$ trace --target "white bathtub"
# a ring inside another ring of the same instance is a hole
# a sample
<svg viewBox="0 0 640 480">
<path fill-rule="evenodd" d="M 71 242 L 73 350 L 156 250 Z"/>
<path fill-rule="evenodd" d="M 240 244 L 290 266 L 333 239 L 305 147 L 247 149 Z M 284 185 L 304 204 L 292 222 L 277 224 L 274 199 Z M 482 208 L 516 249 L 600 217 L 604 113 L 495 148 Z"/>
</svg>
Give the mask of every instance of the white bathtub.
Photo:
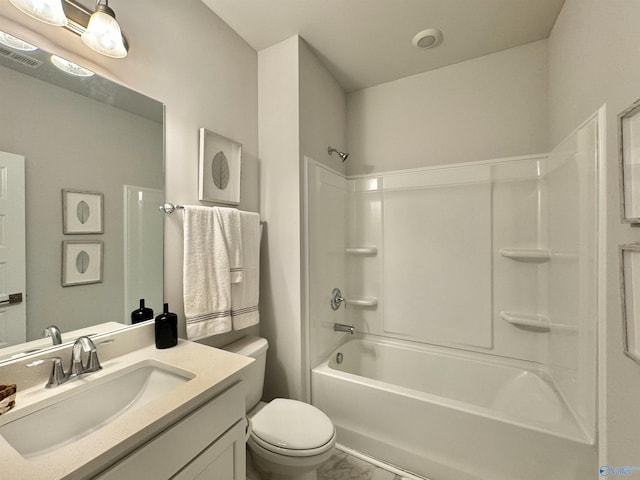
<svg viewBox="0 0 640 480">
<path fill-rule="evenodd" d="M 578 423 L 544 372 L 482 359 L 473 354 L 457 353 L 395 341 L 354 338 L 335 350 L 328 360 L 312 370 L 312 403 L 327 413 L 336 425 L 340 444 L 434 480 L 582 480 L 597 477 L 597 457 L 593 439 Z M 342 356 L 342 364 L 335 362 L 339 352 Z"/>
</svg>

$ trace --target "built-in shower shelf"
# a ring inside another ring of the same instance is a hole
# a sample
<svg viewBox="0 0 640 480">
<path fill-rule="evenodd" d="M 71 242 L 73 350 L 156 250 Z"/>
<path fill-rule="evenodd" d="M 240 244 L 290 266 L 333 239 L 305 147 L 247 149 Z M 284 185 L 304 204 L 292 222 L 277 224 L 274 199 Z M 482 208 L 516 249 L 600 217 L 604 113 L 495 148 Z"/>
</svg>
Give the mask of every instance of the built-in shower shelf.
<svg viewBox="0 0 640 480">
<path fill-rule="evenodd" d="M 378 299 L 375 297 L 354 297 L 350 298 L 345 299 L 346 304 L 358 307 L 365 307 L 363 308 L 372 307 L 377 307 L 378 303 Z"/>
<path fill-rule="evenodd" d="M 500 254 L 505 257 L 517 261 L 535 263 L 547 262 L 550 258 L 550 252 L 545 249 L 533 249 L 511 248 L 504 248 L 500 250 Z"/>
<path fill-rule="evenodd" d="M 377 255 L 378 250 L 376 246 L 361 246 L 359 247 L 347 247 L 345 251 L 348 255 L 365 256 L 372 256 Z"/>
<path fill-rule="evenodd" d="M 550 332 L 550 322 L 547 316 L 540 314 L 525 313 L 508 311 L 501 311 L 500 315 L 503 320 L 519 328 L 532 331 L 541 332 Z"/>
</svg>

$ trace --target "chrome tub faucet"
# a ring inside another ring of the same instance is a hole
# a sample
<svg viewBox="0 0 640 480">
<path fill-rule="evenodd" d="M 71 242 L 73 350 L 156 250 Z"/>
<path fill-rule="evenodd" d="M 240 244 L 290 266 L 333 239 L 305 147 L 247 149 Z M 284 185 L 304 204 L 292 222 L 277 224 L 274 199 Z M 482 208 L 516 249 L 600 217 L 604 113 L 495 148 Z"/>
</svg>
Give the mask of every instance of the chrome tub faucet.
<svg viewBox="0 0 640 480">
<path fill-rule="evenodd" d="M 338 323 L 334 323 L 334 331 L 339 332 L 344 332 L 352 334 L 356 333 L 355 332 L 355 328 L 353 325 L 349 325 Z"/>
</svg>

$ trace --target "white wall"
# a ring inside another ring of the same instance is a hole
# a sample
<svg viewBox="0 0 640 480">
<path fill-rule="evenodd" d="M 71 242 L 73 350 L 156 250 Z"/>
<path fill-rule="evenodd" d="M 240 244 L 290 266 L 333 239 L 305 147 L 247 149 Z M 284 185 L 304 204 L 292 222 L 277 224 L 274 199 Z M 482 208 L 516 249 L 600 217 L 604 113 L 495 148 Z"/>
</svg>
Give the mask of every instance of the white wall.
<svg viewBox="0 0 640 480">
<path fill-rule="evenodd" d="M 261 216 L 266 223 L 263 233 L 261 261 L 261 308 L 262 332 L 269 342 L 264 396 L 268 399 L 278 396 L 302 398 L 303 393 L 302 370 L 301 279 L 299 126 L 299 87 L 298 62 L 299 38 L 295 36 L 259 52 L 259 119 Z"/>
<path fill-rule="evenodd" d="M 97 54 L 85 47 L 79 37 L 61 28 L 48 26 L 21 13 L 6 0 L 0 0 L 0 29 L 32 42 L 124 85 L 166 103 L 166 197 L 168 201 L 181 204 L 198 204 L 198 129 L 203 126 L 243 144 L 241 199 L 240 208 L 257 212 L 259 205 L 258 176 L 258 122 L 257 53 L 199 0 L 163 1 L 140 0 L 135 2 L 119 1 L 111 3 L 131 46 L 128 57 L 120 60 L 111 59 Z M 184 335 L 182 291 L 182 219 L 175 214 L 165 220 L 165 299 L 180 318 L 180 333 Z"/>
<path fill-rule="evenodd" d="M 263 289 L 261 293 L 263 332 L 271 344 L 268 356 L 265 397 L 285 396 L 301 399 L 308 398 L 307 384 L 309 369 L 307 363 L 306 278 L 301 265 L 305 256 L 306 241 L 303 230 L 303 156 L 309 156 L 334 168 L 344 170 L 336 156 L 328 157 L 327 145 L 345 146 L 345 96 L 340 87 L 299 36 L 295 36 L 259 52 L 259 122 L 261 174 L 261 212 L 267 224 L 266 239 L 263 243 L 262 280 Z"/>
<path fill-rule="evenodd" d="M 343 162 L 337 154 L 328 155 L 327 147 L 332 146 L 341 150 L 345 150 L 347 145 L 346 134 L 346 96 L 342 88 L 318 59 L 304 40 L 300 38 L 299 51 L 299 66 L 300 124 L 300 143 L 301 159 L 305 155 L 316 160 L 341 173 L 345 173 L 347 163 Z"/>
<path fill-rule="evenodd" d="M 546 314 L 546 264 L 523 262 L 501 256 L 501 249 L 544 248 L 544 224 L 540 212 L 539 173 L 546 160 L 542 156 L 508 161 L 485 162 L 438 167 L 361 177 L 350 181 L 352 191 L 350 227 L 351 245 L 379 247 L 377 255 L 355 256 L 348 259 L 349 296 L 377 297 L 378 308 L 347 308 L 348 323 L 354 323 L 358 331 L 543 363 L 547 362 L 548 334 L 524 330 L 504 321 L 499 314 L 503 311 L 530 314 Z M 467 217 L 474 217 L 463 222 L 453 221 L 450 216 Z M 450 207 L 445 212 L 429 206 L 444 204 Z"/>
<path fill-rule="evenodd" d="M 597 254 L 598 242 L 597 157 L 598 118 L 594 117 L 552 151 L 544 168 L 542 183 L 544 194 L 545 241 L 551 254 L 548 266 L 547 299 L 551 330 L 549 334 L 549 366 L 557 385 L 587 431 L 594 439 L 596 412 L 597 368 Z"/>
<path fill-rule="evenodd" d="M 622 329 L 618 256 L 617 245 L 640 241 L 640 231 L 620 222 L 616 122 L 616 115 L 640 97 L 640 62 L 637 54 L 640 41 L 640 4 L 635 0 L 618 0 L 614 2 L 599 0 L 567 0 L 549 38 L 549 98 L 551 143 L 556 144 L 603 104 L 606 104 L 606 115 L 607 217 L 607 277 L 599 279 L 606 285 L 606 319 L 601 319 L 600 342 L 600 463 L 616 466 L 633 465 L 638 463 L 637 447 L 640 442 L 640 410 L 637 406 L 640 395 L 640 367 L 624 356 L 622 349 Z"/>
<path fill-rule="evenodd" d="M 348 182 L 343 176 L 312 160 L 307 160 L 308 177 L 306 185 L 308 193 L 308 265 L 309 273 L 308 306 L 309 342 L 308 349 L 311 369 L 316 366 L 345 338 L 345 334 L 333 331 L 333 323 L 346 323 L 347 308 L 343 305 L 335 312 L 330 305 L 331 294 L 334 288 L 339 288 L 345 297 L 353 294 L 347 283 L 347 260 L 345 252 L 348 224 Z"/>
<path fill-rule="evenodd" d="M 347 166 L 337 154 L 328 155 L 327 148 L 331 146 L 342 150 L 346 149 L 346 96 L 342 88 L 315 55 L 307 43 L 300 37 L 299 46 L 299 131 L 300 145 L 299 160 L 303 167 L 307 156 L 338 172 L 345 173 Z M 314 242 L 310 237 L 308 242 L 306 236 L 316 235 L 318 231 L 312 231 L 310 224 L 308 232 L 304 230 L 304 221 L 302 221 L 301 251 L 302 271 L 302 330 L 304 349 L 310 354 L 303 353 L 303 383 L 306 387 L 305 398 L 310 398 L 309 373 L 315 357 L 320 356 L 331 348 L 331 338 L 334 344 L 336 337 L 329 327 L 331 317 L 324 316 L 324 312 L 328 313 L 328 299 L 332 288 L 345 284 L 344 264 L 342 252 L 335 252 L 332 247 L 337 244 L 343 243 L 346 236 L 343 198 L 331 198 L 331 202 L 337 206 L 343 204 L 342 215 L 338 214 L 333 220 L 316 218 L 321 224 L 320 229 L 329 228 L 333 230 L 328 243 L 320 245 L 316 244 L 328 257 L 323 258 L 329 262 L 324 265 L 321 286 L 306 283 L 311 279 L 306 273 L 307 248 L 311 248 Z M 307 331 L 307 327 L 314 329 L 314 325 L 325 333 L 318 337 Z M 300 185 L 305 185 L 304 168 L 301 166 Z M 305 208 L 304 189 L 301 188 L 300 204 Z M 311 317 L 318 312 L 319 308 L 323 319 Z M 339 197 L 345 192 L 339 189 L 334 191 Z M 325 323 L 321 327 L 318 321 Z M 304 216 L 304 210 L 300 213 Z"/>
<path fill-rule="evenodd" d="M 540 41 L 359 91 L 347 95 L 347 135 L 349 152 L 348 171 L 350 175 L 540 153 L 548 152 L 547 67 L 546 41 Z"/>
</svg>

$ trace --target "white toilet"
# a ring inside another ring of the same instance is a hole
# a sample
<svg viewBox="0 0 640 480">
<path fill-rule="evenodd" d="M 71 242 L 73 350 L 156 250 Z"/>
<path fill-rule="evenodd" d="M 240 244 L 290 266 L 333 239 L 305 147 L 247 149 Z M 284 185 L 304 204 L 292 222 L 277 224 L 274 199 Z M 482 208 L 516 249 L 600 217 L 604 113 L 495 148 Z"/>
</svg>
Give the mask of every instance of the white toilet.
<svg viewBox="0 0 640 480">
<path fill-rule="evenodd" d="M 225 350 L 254 358 L 256 361 L 248 367 L 242 379 L 248 383 L 248 392 L 246 402 L 246 410 L 252 424 L 252 429 L 247 442 L 255 463 L 261 471 L 270 474 L 270 480 L 317 480 L 316 469 L 331 456 L 331 452 L 335 442 L 335 429 L 330 419 L 316 407 L 296 400 L 277 398 L 268 403 L 260 402 L 263 388 L 268 342 L 263 338 L 250 336 L 224 347 Z"/>
</svg>

